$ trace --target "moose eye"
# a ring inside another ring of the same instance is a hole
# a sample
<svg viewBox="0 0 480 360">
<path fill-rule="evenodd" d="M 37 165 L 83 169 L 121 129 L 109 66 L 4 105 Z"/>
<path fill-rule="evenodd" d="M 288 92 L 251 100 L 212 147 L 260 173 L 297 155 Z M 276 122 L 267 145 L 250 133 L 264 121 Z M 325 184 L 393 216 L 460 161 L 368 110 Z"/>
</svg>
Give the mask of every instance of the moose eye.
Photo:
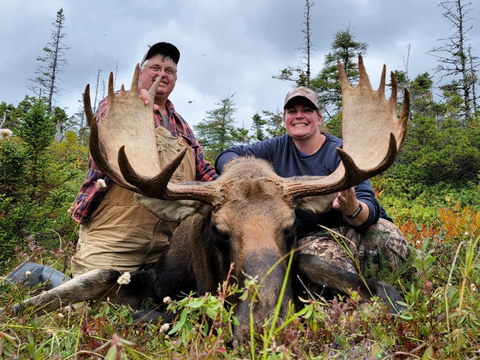
<svg viewBox="0 0 480 360">
<path fill-rule="evenodd" d="M 212 225 L 212 232 L 216 246 L 228 246 L 229 244 L 229 238 L 230 238 L 229 234 L 222 232 L 221 233 L 215 225 Z"/>
</svg>

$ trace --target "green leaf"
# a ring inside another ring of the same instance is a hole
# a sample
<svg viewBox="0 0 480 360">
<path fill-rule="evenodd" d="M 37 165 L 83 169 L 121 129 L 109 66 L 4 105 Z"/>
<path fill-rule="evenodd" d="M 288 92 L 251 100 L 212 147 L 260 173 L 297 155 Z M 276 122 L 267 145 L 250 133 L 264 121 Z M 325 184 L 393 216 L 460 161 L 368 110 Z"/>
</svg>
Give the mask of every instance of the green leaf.
<svg viewBox="0 0 480 360">
<path fill-rule="evenodd" d="M 116 346 L 112 346 L 108 351 L 105 357 L 105 360 L 116 360 L 117 352 L 117 348 Z"/>
<path fill-rule="evenodd" d="M 421 359 L 424 360 L 431 360 L 433 356 L 433 349 L 432 345 L 429 345 L 423 354 Z"/>
</svg>

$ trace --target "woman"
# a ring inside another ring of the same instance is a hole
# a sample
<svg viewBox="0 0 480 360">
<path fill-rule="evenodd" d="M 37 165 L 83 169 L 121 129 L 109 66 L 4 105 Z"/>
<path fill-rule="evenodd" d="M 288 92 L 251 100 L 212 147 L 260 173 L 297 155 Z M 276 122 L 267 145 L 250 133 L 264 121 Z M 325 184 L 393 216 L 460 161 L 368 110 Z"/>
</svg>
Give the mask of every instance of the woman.
<svg viewBox="0 0 480 360">
<path fill-rule="evenodd" d="M 311 214 L 300 210 L 296 210 L 298 244 L 302 252 L 314 254 L 335 265 L 351 272 L 363 271 L 369 262 L 381 264 L 380 255 L 385 254 L 390 266 L 396 267 L 405 260 L 409 252 L 407 242 L 375 197 L 375 192 L 368 180 L 352 188 L 339 192 L 333 202 L 331 211 L 321 214 Z M 233 147 L 220 153 L 215 160 L 215 167 L 218 174 L 222 172 L 224 165 L 236 157 L 248 155 L 264 159 L 272 163 L 277 174 L 282 177 L 305 176 L 327 176 L 334 172 L 341 162 L 336 147 L 342 147 L 342 140 L 329 134 L 321 132 L 322 118 L 317 93 L 305 87 L 298 87 L 287 94 L 285 98 L 283 119 L 287 134 L 251 145 Z"/>
</svg>

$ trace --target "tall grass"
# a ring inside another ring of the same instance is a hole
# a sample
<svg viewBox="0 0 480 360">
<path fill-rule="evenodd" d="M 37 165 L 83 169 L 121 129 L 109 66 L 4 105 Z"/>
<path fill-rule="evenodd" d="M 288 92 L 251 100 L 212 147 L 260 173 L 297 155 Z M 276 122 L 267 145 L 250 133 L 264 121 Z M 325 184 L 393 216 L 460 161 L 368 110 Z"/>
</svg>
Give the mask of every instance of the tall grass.
<svg viewBox="0 0 480 360">
<path fill-rule="evenodd" d="M 402 292 L 408 309 L 398 316 L 391 315 L 382 301 L 362 302 L 357 294 L 327 302 L 323 300 L 303 300 L 306 306 L 298 312 L 292 306 L 286 319 L 279 318 L 278 308 L 272 319 L 266 319 L 263 329 L 257 333 L 252 326 L 246 342 L 233 347 L 233 326 L 237 322 L 227 300 L 232 295 L 244 295 L 245 301 L 255 301 L 256 288 L 269 279 L 250 279 L 245 288 L 240 289 L 226 282 L 220 285 L 217 294 L 208 294 L 201 297 L 191 294 L 181 300 L 170 302 L 169 309 L 177 314 L 176 320 L 168 326 L 157 324 L 139 326 L 131 324 L 132 309 L 105 301 L 93 304 L 83 311 L 47 314 L 40 317 L 30 315 L 28 311 L 16 318 L 10 318 L 5 314 L 0 317 L 0 358 L 57 359 L 161 359 L 166 358 L 245 359 L 472 359 L 480 357 L 480 298 L 477 291 L 480 281 L 479 245 L 480 227 L 480 214 L 468 208 L 457 208 L 440 210 L 438 223 L 418 224 L 408 221 L 398 224 L 410 242 L 413 255 L 409 265 L 393 284 Z M 16 263 L 29 260 L 62 266 L 73 251 L 73 246 L 63 245 L 60 254 L 31 245 L 17 253 Z M 0 306 L 9 306 L 28 297 L 41 290 L 9 284 L 0 279 Z"/>
</svg>

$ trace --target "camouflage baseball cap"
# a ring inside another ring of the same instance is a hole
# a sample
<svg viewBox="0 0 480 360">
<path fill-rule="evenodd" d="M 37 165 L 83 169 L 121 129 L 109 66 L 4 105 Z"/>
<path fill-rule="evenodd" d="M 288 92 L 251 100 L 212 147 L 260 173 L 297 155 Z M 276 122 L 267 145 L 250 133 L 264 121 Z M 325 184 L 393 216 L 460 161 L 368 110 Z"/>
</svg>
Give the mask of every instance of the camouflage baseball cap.
<svg viewBox="0 0 480 360">
<path fill-rule="evenodd" d="M 310 89 L 302 86 L 303 87 L 298 87 L 288 92 L 285 98 L 284 105 L 284 109 L 286 108 L 288 103 L 293 99 L 297 97 L 303 97 L 310 101 L 312 104 L 316 109 L 320 109 L 319 98 L 317 93 Z"/>
</svg>

